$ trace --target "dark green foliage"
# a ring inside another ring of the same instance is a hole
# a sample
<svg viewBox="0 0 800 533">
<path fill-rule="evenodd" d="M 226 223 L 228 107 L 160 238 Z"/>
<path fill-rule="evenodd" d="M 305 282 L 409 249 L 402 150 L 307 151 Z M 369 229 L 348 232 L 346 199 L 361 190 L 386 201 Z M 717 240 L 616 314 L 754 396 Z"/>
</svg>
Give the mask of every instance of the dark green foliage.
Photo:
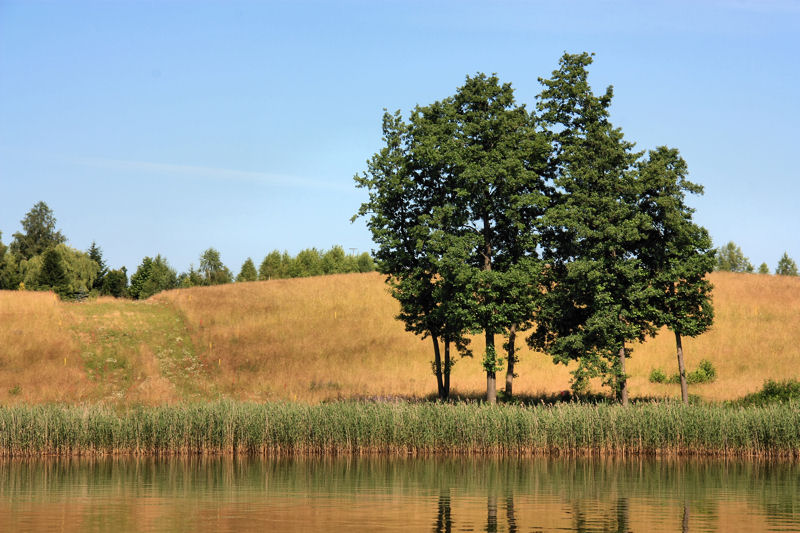
<svg viewBox="0 0 800 533">
<path fill-rule="evenodd" d="M 51 248 L 43 254 L 41 267 L 36 278 L 36 283 L 34 287 L 37 290 L 51 290 L 63 298 L 69 295 L 69 283 L 66 271 L 66 267 L 61 256 L 55 248 Z"/>
<path fill-rule="evenodd" d="M 713 307 L 711 301 L 712 285 L 704 278 L 714 269 L 715 255 L 707 230 L 693 223 L 692 218 L 693 210 L 685 204 L 685 193 L 702 194 L 702 187 L 687 180 L 687 165 L 675 149 L 660 147 L 649 153 L 649 158 L 640 164 L 640 185 L 642 189 L 639 207 L 651 218 L 650 227 L 647 232 L 647 242 L 641 253 L 652 282 L 657 290 L 652 304 L 657 315 L 654 319 L 657 326 L 665 326 L 683 336 L 695 337 L 708 329 L 713 321 Z"/>
<path fill-rule="evenodd" d="M 23 277 L 19 270 L 19 266 L 17 256 L 8 250 L 8 247 L 2 243 L 2 232 L 0 232 L 0 290 L 17 290 Z"/>
<path fill-rule="evenodd" d="M 126 296 L 128 283 L 127 270 L 124 266 L 121 269 L 108 271 L 103 280 L 103 284 L 100 290 L 100 294 L 119 298 L 125 296 Z"/>
<path fill-rule="evenodd" d="M 45 202 L 37 202 L 21 221 L 23 232 L 14 233 L 12 242 L 9 249 L 22 259 L 30 259 L 35 256 L 43 253 L 48 249 L 65 242 L 66 238 L 56 228 L 56 220 L 52 211 Z"/>
<path fill-rule="evenodd" d="M 744 406 L 765 406 L 773 404 L 786 403 L 795 405 L 800 405 L 800 381 L 792 379 L 780 381 L 769 380 L 765 382 L 761 391 L 747 395 L 740 400 L 732 403 Z"/>
<path fill-rule="evenodd" d="M 769 268 L 767 264 L 764 262 L 762 262 L 758 269 L 758 273 L 761 274 L 770 274 Z"/>
<path fill-rule="evenodd" d="M 545 216 L 544 249 L 548 260 L 547 291 L 537 315 L 538 327 L 528 340 L 531 345 L 551 355 L 556 362 L 579 361 L 573 384 L 580 386 L 591 376 L 603 375 L 624 399 L 626 393 L 623 360 L 619 355 L 626 343 L 641 340 L 655 331 L 651 303 L 657 291 L 650 282 L 640 252 L 646 246 L 651 220 L 638 206 L 641 189 L 636 170 L 637 153 L 633 151 L 633 144 L 624 140 L 622 132 L 610 123 L 608 110 L 613 93 L 610 86 L 602 96 L 594 95 L 587 81 L 586 67 L 593 61 L 586 53 L 577 55 L 565 54 L 560 61 L 560 67 L 549 80 L 540 80 L 545 87 L 540 97 L 539 108 L 555 149 L 550 165 L 556 188 Z"/>
<path fill-rule="evenodd" d="M 798 276 L 798 268 L 796 262 L 788 256 L 788 255 L 785 251 L 777 265 L 775 273 L 778 275 L 789 276 Z"/>
<path fill-rule="evenodd" d="M 241 282 L 256 281 L 258 276 L 252 259 L 248 257 L 245 261 L 242 266 L 239 274 L 236 279 L 237 282 Z"/>
<path fill-rule="evenodd" d="M 97 263 L 89 258 L 87 254 L 63 244 L 59 244 L 45 253 L 20 262 L 19 269 L 22 274 L 26 288 L 37 290 L 56 290 L 62 297 L 84 295 L 90 291 L 96 278 L 98 267 Z M 45 264 L 45 257 L 49 251 L 55 252 L 60 259 L 60 264 L 64 274 L 63 286 L 59 288 L 43 280 L 50 279 L 54 272 L 46 273 L 47 268 L 53 268 L 53 257 L 48 258 L 49 266 Z"/>
<path fill-rule="evenodd" d="M 102 249 L 96 245 L 96 244 L 93 240 L 87 253 L 90 259 L 92 259 L 98 266 L 98 273 L 93 283 L 91 288 L 97 290 L 101 290 L 108 272 L 108 268 L 102 256 Z"/>
<path fill-rule="evenodd" d="M 495 374 L 503 361 L 496 353 L 494 336 L 531 323 L 533 304 L 540 291 L 535 279 L 539 267 L 537 222 L 545 205 L 543 176 L 549 147 L 524 107 L 516 104 L 511 84 L 501 84 L 497 77 L 480 74 L 468 78 L 453 96 L 427 106 L 414 109 L 407 124 L 399 113 L 383 115 L 384 148 L 368 162 L 368 171 L 355 178 L 358 186 L 369 189 L 370 200 L 362 205 L 358 215 L 369 216 L 368 225 L 379 248 L 376 253 L 379 270 L 387 275 L 394 295 L 401 303 L 401 317 L 410 331 L 433 338 L 435 366 L 439 367 L 438 339 L 464 346 L 465 332 L 484 332 L 486 347 L 483 360 L 487 375 L 487 399 L 494 401 Z"/>
<path fill-rule="evenodd" d="M 716 250 L 716 264 L 715 269 L 718 271 L 741 272 L 750 273 L 754 271 L 754 268 L 747 257 L 745 257 L 740 247 L 736 245 L 732 240 L 724 246 Z"/>
<path fill-rule="evenodd" d="M 166 259 L 159 254 L 155 258 L 145 257 L 135 272 L 130 279 L 129 295 L 135 299 L 145 299 L 161 291 L 176 288 L 178 284 L 177 274 L 169 265 Z"/>
<path fill-rule="evenodd" d="M 233 276 L 230 270 L 222 263 L 219 252 L 213 248 L 209 248 L 201 254 L 199 271 L 203 278 L 203 285 L 209 286 L 230 283 L 233 281 Z"/>
<path fill-rule="evenodd" d="M 648 380 L 652 383 L 663 383 L 667 381 L 667 377 L 663 370 L 659 368 L 654 368 L 651 372 Z"/>
</svg>

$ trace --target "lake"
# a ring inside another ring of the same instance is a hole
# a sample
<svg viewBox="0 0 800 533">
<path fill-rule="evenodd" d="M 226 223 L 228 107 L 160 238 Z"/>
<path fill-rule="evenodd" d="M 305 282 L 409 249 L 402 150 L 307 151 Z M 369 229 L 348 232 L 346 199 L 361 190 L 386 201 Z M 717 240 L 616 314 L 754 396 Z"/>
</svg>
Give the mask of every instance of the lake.
<svg viewBox="0 0 800 533">
<path fill-rule="evenodd" d="M 800 531 L 800 468 L 797 463 L 735 460 L 567 458 L 455 458 L 340 457 L 261 458 L 223 456 L 179 458 L 14 459 L 0 461 L 0 531 L 295 531 L 427 531 L 431 532 L 640 531 Z"/>
</svg>

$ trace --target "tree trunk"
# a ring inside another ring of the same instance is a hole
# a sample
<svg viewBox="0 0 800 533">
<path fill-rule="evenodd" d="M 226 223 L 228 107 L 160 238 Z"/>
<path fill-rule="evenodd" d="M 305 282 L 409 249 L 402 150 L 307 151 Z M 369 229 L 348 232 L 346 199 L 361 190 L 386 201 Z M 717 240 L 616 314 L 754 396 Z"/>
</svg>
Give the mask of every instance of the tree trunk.
<svg viewBox="0 0 800 533">
<path fill-rule="evenodd" d="M 450 388 L 450 371 L 451 367 L 450 354 L 450 343 L 449 339 L 445 338 L 444 351 L 444 383 L 443 388 L 444 394 L 443 399 L 449 398 Z"/>
<path fill-rule="evenodd" d="M 508 358 L 505 389 L 505 396 L 510 399 L 513 395 L 513 388 L 514 366 L 516 361 L 515 348 L 516 326 L 512 325 L 509 330 L 507 357 Z"/>
<path fill-rule="evenodd" d="M 482 217 L 484 242 L 483 256 L 484 260 L 483 265 L 483 271 L 492 271 L 492 241 L 491 228 L 488 214 L 484 213 Z M 486 370 L 487 380 L 487 389 L 486 398 L 488 403 L 492 405 L 496 404 L 496 380 L 495 369 L 490 370 Z M 490 321 L 488 318 L 484 326 L 486 346 L 485 346 L 487 355 L 490 353 L 494 354 L 494 359 L 491 364 L 496 364 L 496 355 L 494 338 L 494 334 L 491 329 Z"/>
<path fill-rule="evenodd" d="M 440 351 L 438 340 L 437 336 L 431 335 L 432 340 L 434 348 L 434 372 L 436 376 L 437 382 L 438 397 L 441 399 L 443 398 L 444 389 L 442 377 L 442 367 Z"/>
<path fill-rule="evenodd" d="M 627 378 L 625 372 L 625 360 L 626 358 L 624 340 L 619 351 L 619 358 L 620 372 L 618 386 L 619 400 L 624 407 L 628 407 L 628 397 Z"/>
<path fill-rule="evenodd" d="M 686 371 L 684 362 L 681 336 L 677 331 L 675 332 L 677 351 L 677 355 L 679 372 L 681 389 L 681 396 L 683 403 L 688 405 L 688 387 L 686 375 Z"/>
</svg>

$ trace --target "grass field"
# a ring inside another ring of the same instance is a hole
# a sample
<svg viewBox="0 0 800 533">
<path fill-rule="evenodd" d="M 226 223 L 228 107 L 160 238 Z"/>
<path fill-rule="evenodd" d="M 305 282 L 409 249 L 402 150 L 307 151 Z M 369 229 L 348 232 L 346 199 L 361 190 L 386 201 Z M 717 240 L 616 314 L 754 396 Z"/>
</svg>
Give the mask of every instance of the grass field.
<svg viewBox="0 0 800 533">
<path fill-rule="evenodd" d="M 301 279 L 279 280 L 170 291 L 141 302 L 102 298 L 84 303 L 62 303 L 49 293 L 0 291 L 0 404 L 32 404 L 56 401 L 123 404 L 157 404 L 228 398 L 241 401 L 289 400 L 314 403 L 336 398 L 405 396 L 422 397 L 435 393 L 430 340 L 423 341 L 404 330 L 402 324 L 393 318 L 398 309 L 378 274 L 350 274 Z M 690 386 L 690 393 L 708 400 L 734 399 L 760 389 L 766 379 L 800 378 L 800 279 L 768 275 L 713 273 L 716 320 L 712 330 L 696 339 L 685 339 L 684 345 L 689 371 L 708 358 L 718 371 L 715 383 Z M 679 397 L 679 386 L 649 383 L 648 376 L 655 366 L 670 374 L 675 373 L 674 337 L 667 331 L 635 348 L 628 365 L 632 396 Z M 569 388 L 569 368 L 553 365 L 547 357 L 523 348 L 514 393 L 527 395 L 554 394 Z M 482 395 L 485 380 L 478 358 L 458 360 L 451 378 L 455 392 L 465 395 Z M 477 337 L 473 345 L 478 354 L 483 342 Z"/>
</svg>

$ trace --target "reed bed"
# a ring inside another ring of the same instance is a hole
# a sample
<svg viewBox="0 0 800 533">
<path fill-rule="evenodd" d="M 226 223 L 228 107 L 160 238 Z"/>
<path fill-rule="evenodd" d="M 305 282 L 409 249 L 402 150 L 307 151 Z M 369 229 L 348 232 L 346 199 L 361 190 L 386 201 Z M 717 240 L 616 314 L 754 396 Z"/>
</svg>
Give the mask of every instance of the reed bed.
<svg viewBox="0 0 800 533">
<path fill-rule="evenodd" d="M 645 403 L 626 408 L 615 405 L 563 404 L 551 406 L 484 405 L 480 404 L 335 402 L 326 404 L 274 403 L 261 404 L 225 401 L 213 403 L 129 408 L 117 411 L 105 406 L 77 406 L 45 405 L 0 407 L 0 456 L 75 455 L 129 455 L 258 454 L 277 455 L 308 454 L 471 454 L 504 455 L 546 454 L 561 455 L 707 455 L 800 457 L 800 408 L 795 404 L 781 404 L 763 407 L 733 407 L 718 405 L 684 405 L 671 402 Z"/>
</svg>

